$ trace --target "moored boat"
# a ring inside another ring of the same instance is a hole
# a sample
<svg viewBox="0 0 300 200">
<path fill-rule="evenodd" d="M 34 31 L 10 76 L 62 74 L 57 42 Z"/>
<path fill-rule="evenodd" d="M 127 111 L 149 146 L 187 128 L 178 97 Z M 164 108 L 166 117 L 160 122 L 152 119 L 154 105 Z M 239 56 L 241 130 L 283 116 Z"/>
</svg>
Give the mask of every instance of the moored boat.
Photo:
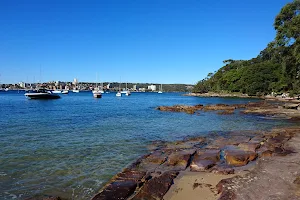
<svg viewBox="0 0 300 200">
<path fill-rule="evenodd" d="M 100 90 L 93 90 L 92 93 L 93 93 L 93 97 L 96 98 L 102 98 L 102 94 Z"/>
<path fill-rule="evenodd" d="M 38 89 L 38 90 L 26 92 L 24 95 L 28 98 L 31 99 L 57 99 L 61 97 L 57 94 L 53 93 L 52 92 L 45 89 Z"/>
<path fill-rule="evenodd" d="M 59 94 L 63 92 L 59 90 L 58 90 L 53 90 L 52 93 L 57 94 Z"/>
<path fill-rule="evenodd" d="M 68 94 L 70 92 L 67 90 L 65 90 L 60 93 L 64 94 Z"/>
<path fill-rule="evenodd" d="M 163 93 L 162 90 L 162 85 L 161 83 L 160 90 L 158 92 L 159 94 Z"/>
<path fill-rule="evenodd" d="M 126 92 L 126 96 L 130 96 L 131 94 L 131 93 L 128 89 Z"/>
<path fill-rule="evenodd" d="M 71 91 L 74 93 L 79 93 L 79 90 L 75 89 Z"/>
<path fill-rule="evenodd" d="M 122 95 L 122 93 L 121 92 L 117 92 L 116 95 L 117 97 L 121 97 Z"/>
</svg>

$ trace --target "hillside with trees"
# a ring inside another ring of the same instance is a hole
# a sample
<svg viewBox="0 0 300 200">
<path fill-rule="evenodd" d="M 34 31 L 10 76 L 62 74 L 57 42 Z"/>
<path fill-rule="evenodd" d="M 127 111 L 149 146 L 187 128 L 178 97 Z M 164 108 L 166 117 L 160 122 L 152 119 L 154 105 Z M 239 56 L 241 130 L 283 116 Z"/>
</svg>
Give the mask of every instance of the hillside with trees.
<svg viewBox="0 0 300 200">
<path fill-rule="evenodd" d="M 280 93 L 285 92 L 290 92 L 291 95 L 296 94 L 300 94 L 300 83 L 299 79 L 300 73 L 300 0 L 295 0 L 283 7 L 280 12 L 275 18 L 274 27 L 276 31 L 276 36 L 273 41 L 269 43 L 265 49 L 260 52 L 258 56 L 249 60 L 234 60 L 230 59 L 223 61 L 224 66 L 214 73 L 209 73 L 207 77 L 197 83 L 194 89 L 194 92 L 203 93 L 210 91 L 217 92 L 238 92 L 250 95 L 257 95 L 268 94 L 272 92 Z"/>
</svg>

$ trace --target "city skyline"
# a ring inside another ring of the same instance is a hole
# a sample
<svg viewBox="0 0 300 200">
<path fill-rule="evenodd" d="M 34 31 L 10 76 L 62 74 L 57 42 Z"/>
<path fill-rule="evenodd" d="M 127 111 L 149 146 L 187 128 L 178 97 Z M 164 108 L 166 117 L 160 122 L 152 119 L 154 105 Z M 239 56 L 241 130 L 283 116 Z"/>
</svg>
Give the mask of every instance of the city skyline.
<svg viewBox="0 0 300 200">
<path fill-rule="evenodd" d="M 208 73 L 218 70 L 222 65 L 222 61 L 230 58 L 235 59 L 248 59 L 254 57 L 274 38 L 275 32 L 272 26 L 274 17 L 288 1 L 254 0 L 249 2 L 234 0 L 224 2 L 198 1 L 145 1 L 139 2 L 127 1 L 91 1 L 87 3 L 80 1 L 44 1 L 30 0 L 25 2 L 21 1 L 8 1 L 0 3 L 1 30 L 0 35 L 1 44 L 0 49 L 0 65 L 1 83 L 10 83 L 58 80 L 68 81 L 76 77 L 83 82 L 96 81 L 96 71 L 99 75 L 99 80 L 119 82 L 121 77 L 122 82 L 150 82 L 194 84 L 205 77 Z"/>
</svg>

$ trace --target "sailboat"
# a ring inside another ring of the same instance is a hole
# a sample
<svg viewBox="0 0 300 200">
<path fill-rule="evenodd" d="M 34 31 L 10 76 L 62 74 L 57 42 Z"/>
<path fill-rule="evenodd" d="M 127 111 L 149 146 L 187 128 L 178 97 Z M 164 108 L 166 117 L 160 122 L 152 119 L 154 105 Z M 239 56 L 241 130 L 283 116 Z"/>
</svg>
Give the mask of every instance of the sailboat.
<svg viewBox="0 0 300 200">
<path fill-rule="evenodd" d="M 100 89 L 101 94 L 104 94 L 103 86 L 103 82 L 101 82 L 101 91 Z"/>
<path fill-rule="evenodd" d="M 120 92 L 121 84 L 119 82 L 119 89 L 117 93 L 116 94 L 117 97 L 121 97 L 122 95 L 121 90 Z"/>
<path fill-rule="evenodd" d="M 98 82 L 97 84 L 98 80 L 98 73 L 97 76 L 96 89 L 95 87 L 93 91 L 92 91 L 94 98 L 101 98 L 102 96 L 102 94 L 98 87 Z"/>
<path fill-rule="evenodd" d="M 128 88 L 127 86 L 127 82 L 126 84 L 126 96 L 130 96 L 131 94 L 131 93 Z"/>
<path fill-rule="evenodd" d="M 162 85 L 161 83 L 160 90 L 158 92 L 159 94 L 163 93 L 162 90 Z"/>
<path fill-rule="evenodd" d="M 126 88 L 123 92 L 122 90 L 121 93 L 127 95 L 125 96 L 130 96 L 131 94 L 132 93 L 128 90 L 127 83 L 126 84 Z"/>
</svg>

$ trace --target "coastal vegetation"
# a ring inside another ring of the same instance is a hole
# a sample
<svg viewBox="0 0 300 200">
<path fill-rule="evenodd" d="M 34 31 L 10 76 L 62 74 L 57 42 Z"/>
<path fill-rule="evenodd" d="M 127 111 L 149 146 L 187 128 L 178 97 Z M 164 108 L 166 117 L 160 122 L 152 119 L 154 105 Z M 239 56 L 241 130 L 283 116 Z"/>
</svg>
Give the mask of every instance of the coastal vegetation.
<svg viewBox="0 0 300 200">
<path fill-rule="evenodd" d="M 197 93 L 216 92 L 229 92 L 227 93 L 237 92 L 252 95 L 264 95 L 264 94 L 289 92 L 291 95 L 300 94 L 300 0 L 294 0 L 294 1 L 284 6 L 276 17 L 274 23 L 274 27 L 276 31 L 276 38 L 268 44 L 266 48 L 261 51 L 258 56 L 249 60 L 236 60 L 230 59 L 223 61 L 224 66 L 214 73 L 209 73 L 205 79 L 199 81 L 195 86 L 193 91 Z"/>
</svg>

